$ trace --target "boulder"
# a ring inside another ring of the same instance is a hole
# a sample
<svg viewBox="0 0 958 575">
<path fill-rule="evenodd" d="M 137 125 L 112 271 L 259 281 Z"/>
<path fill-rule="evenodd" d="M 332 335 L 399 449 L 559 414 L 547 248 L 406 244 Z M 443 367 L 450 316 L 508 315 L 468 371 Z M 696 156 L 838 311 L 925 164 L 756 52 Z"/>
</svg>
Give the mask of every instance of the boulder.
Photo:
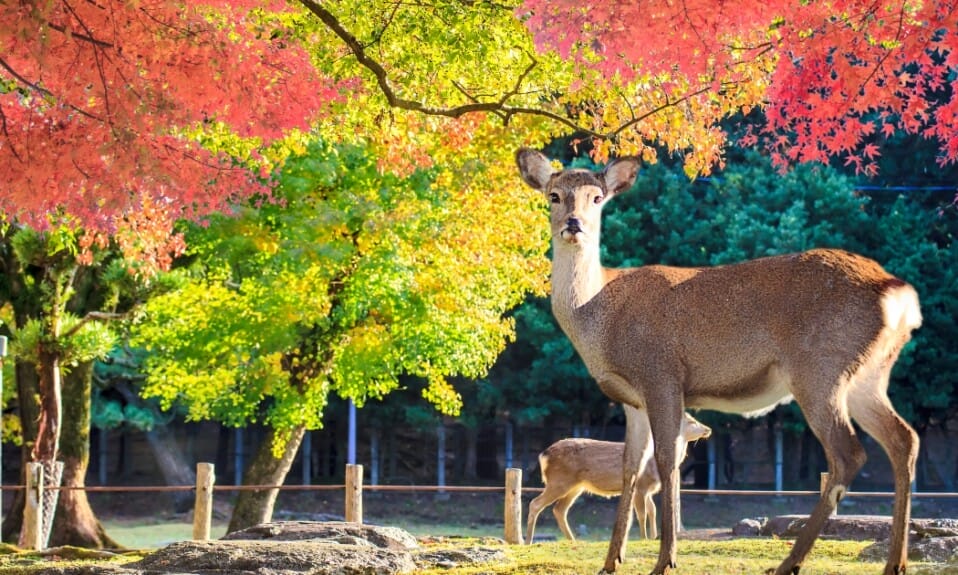
<svg viewBox="0 0 958 575">
<path fill-rule="evenodd" d="M 368 525 L 335 521 L 326 522 L 308 521 L 282 521 L 261 524 L 225 535 L 221 540 L 259 540 L 282 541 L 329 540 L 344 543 L 354 543 L 358 540 L 363 540 L 376 547 L 397 550 L 410 550 L 419 548 L 417 539 L 401 528 Z"/>
<path fill-rule="evenodd" d="M 828 539 L 839 539 L 864 541 L 871 540 L 880 541 L 889 538 L 891 530 L 891 517 L 874 515 L 834 515 L 825 522 L 820 537 Z M 912 519 L 910 523 L 911 540 L 935 537 L 949 537 L 958 536 L 958 519 Z M 768 519 L 762 528 L 761 535 L 789 538 L 796 537 L 808 519 L 808 515 L 783 515 Z"/>
<path fill-rule="evenodd" d="M 951 537 L 958 536 L 958 519 L 943 518 L 941 519 L 913 519 L 911 522 L 911 529 L 919 538 L 938 537 Z"/>
<path fill-rule="evenodd" d="M 411 573 L 417 567 L 409 551 L 396 551 L 374 546 L 346 544 L 325 540 L 272 541 L 266 540 L 220 540 L 216 541 L 187 541 L 175 543 L 157 551 L 139 561 L 124 566 L 138 572 L 172 574 L 187 573 L 199 575 L 210 574 L 253 575 L 263 573 L 274 575 L 337 575 L 345 573 L 368 575 L 385 575 Z"/>
<path fill-rule="evenodd" d="M 758 536 L 762 534 L 762 531 L 768 521 L 769 520 L 765 516 L 760 518 L 748 518 L 740 520 L 732 529 L 733 536 Z"/>
<path fill-rule="evenodd" d="M 819 538 L 864 541 L 870 540 L 879 541 L 889 538 L 891 528 L 891 519 L 887 516 L 859 515 L 837 515 L 829 518 L 823 527 Z M 762 529 L 761 534 L 767 536 L 775 536 L 783 538 L 795 538 L 807 522 L 808 516 L 804 515 L 785 515 L 770 518 Z"/>
<path fill-rule="evenodd" d="M 505 561 L 507 557 L 502 550 L 477 547 L 463 549 L 450 549 L 430 551 L 424 551 L 416 554 L 415 559 L 418 566 L 423 569 L 439 567 L 448 569 L 457 567 L 464 564 L 472 564 Z"/>
<path fill-rule="evenodd" d="M 55 562 L 41 571 L 48 575 L 400 575 L 421 569 L 448 568 L 463 564 L 471 564 L 506 560 L 505 553 L 500 549 L 477 546 L 453 549 L 422 549 L 414 537 L 402 529 L 335 522 L 296 521 L 261 524 L 214 541 L 182 541 L 164 547 L 138 561 L 121 565 L 90 565 L 60 567 Z"/>
<path fill-rule="evenodd" d="M 913 540 L 909 541 L 908 557 L 909 561 L 941 563 L 948 561 L 954 554 L 955 549 L 958 549 L 958 537 L 936 537 L 932 538 Z M 875 543 L 863 549 L 859 555 L 859 560 L 881 562 L 886 560 L 888 552 L 889 544 L 887 540 Z"/>
</svg>

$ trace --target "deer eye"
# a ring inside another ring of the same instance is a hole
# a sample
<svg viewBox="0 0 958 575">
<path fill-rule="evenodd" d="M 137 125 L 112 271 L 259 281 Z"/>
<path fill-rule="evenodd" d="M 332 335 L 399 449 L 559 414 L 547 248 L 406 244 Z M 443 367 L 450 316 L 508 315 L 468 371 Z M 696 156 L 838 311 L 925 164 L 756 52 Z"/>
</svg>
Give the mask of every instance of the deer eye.
<svg viewBox="0 0 958 575">
<path fill-rule="evenodd" d="M 597 204 L 601 203 L 604 199 L 604 195 L 598 194 L 600 195 L 596 195 L 593 199 L 593 203 Z"/>
<path fill-rule="evenodd" d="M 556 193 L 551 193 L 550 195 L 550 199 L 552 203 L 560 203 L 560 198 L 558 194 Z"/>
</svg>

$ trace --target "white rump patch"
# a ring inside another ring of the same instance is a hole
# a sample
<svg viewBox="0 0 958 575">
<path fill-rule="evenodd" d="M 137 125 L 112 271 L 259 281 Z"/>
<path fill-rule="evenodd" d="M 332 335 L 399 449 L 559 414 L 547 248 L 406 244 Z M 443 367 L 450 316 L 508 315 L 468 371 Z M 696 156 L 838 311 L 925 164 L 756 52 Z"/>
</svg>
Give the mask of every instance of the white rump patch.
<svg viewBox="0 0 958 575">
<path fill-rule="evenodd" d="M 922 322 L 922 318 L 917 292 L 909 285 L 903 285 L 891 289 L 884 295 L 881 301 L 884 322 L 887 327 L 897 331 L 908 331 L 918 328 Z"/>
</svg>

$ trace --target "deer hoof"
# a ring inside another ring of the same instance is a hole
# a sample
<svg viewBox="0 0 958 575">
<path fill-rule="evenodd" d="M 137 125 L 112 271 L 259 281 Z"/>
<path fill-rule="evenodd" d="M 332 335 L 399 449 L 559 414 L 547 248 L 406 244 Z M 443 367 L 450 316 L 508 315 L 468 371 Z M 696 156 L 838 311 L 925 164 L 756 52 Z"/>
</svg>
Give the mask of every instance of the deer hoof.
<svg viewBox="0 0 958 575">
<path fill-rule="evenodd" d="M 657 565 L 650 575 L 667 575 L 676 569 L 676 564 L 670 561 L 661 566 Z"/>
</svg>

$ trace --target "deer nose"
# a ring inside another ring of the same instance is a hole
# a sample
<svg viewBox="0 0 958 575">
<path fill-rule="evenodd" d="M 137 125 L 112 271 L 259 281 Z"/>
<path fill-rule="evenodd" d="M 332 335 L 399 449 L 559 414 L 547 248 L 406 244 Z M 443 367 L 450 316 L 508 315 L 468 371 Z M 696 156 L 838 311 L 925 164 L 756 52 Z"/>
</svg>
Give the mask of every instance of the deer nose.
<svg viewBox="0 0 958 575">
<path fill-rule="evenodd" d="M 581 231 L 581 227 L 580 222 L 577 218 L 573 217 L 569 217 L 567 221 L 567 228 L 571 231 Z"/>
</svg>

